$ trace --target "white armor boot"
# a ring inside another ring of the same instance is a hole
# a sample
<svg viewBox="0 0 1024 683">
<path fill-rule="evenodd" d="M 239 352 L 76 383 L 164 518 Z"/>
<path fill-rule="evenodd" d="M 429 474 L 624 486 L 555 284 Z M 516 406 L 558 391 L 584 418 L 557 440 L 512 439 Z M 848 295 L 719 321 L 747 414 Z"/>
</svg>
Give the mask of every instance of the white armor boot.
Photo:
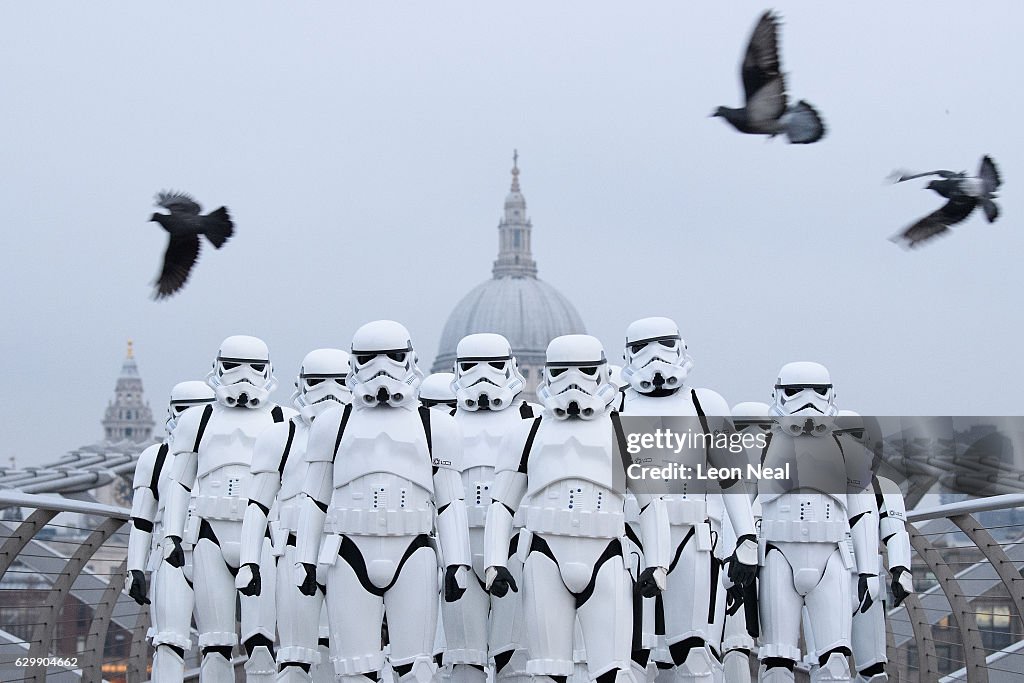
<svg viewBox="0 0 1024 683">
<path fill-rule="evenodd" d="M 877 519 L 873 511 L 873 495 L 864 489 L 870 482 L 871 460 L 843 450 L 835 430 L 834 389 L 827 369 L 815 362 L 788 363 L 780 370 L 770 410 L 777 420 L 764 456 L 765 467 L 791 467 L 791 480 L 760 479 L 759 486 L 761 509 L 759 600 L 761 630 L 761 679 L 774 682 L 794 680 L 793 668 L 800 658 L 799 641 L 802 612 L 805 607 L 818 666 L 811 671 L 811 681 L 849 681 L 850 627 L 854 605 L 877 599 Z M 858 569 L 858 595 L 854 596 L 848 575 L 855 562 Z"/>
<path fill-rule="evenodd" d="M 170 468 L 164 466 L 168 463 L 169 437 L 161 443 L 150 446 L 140 454 L 136 466 L 133 484 L 132 527 L 129 535 L 125 592 L 139 604 L 150 604 L 151 641 L 155 651 L 151 680 L 161 683 L 182 681 L 184 673 L 184 653 L 191 647 L 190 628 L 193 599 L 192 588 L 182 568 L 174 568 L 162 562 L 163 510 Z M 175 427 L 178 416 L 189 407 L 210 403 L 215 400 L 213 390 L 203 381 L 187 381 L 176 384 L 171 393 L 165 430 L 168 437 Z M 152 588 L 152 602 L 147 596 L 146 571 L 149 571 Z"/>
<path fill-rule="evenodd" d="M 452 373 L 433 373 L 425 378 L 418 389 L 420 404 L 426 407 L 433 408 L 446 409 L 450 412 L 455 410 L 457 401 L 451 386 L 456 376 Z"/>
<path fill-rule="evenodd" d="M 439 547 L 446 568 L 443 578 L 445 599 L 453 602 L 465 592 L 471 574 L 467 519 L 460 475 L 461 439 L 453 417 L 418 405 L 417 390 L 422 379 L 408 331 L 399 323 L 384 320 L 365 324 L 353 336 L 348 384 L 354 398 L 350 406 L 329 409 L 312 424 L 307 450 L 308 463 L 297 536 L 297 581 L 303 594 L 312 594 L 325 582 L 335 680 L 366 683 L 379 677 L 386 665 L 381 636 L 382 621 L 387 615 L 389 663 L 400 681 L 429 682 L 437 669 L 432 655 L 436 633 Z"/>
<path fill-rule="evenodd" d="M 636 681 L 631 659 L 633 613 L 631 580 L 623 562 L 626 482 L 615 440 L 626 443 L 617 414 L 608 412 L 617 392 L 608 382 L 607 362 L 600 341 L 588 335 L 557 336 L 548 346 L 544 376 L 538 393 L 545 407 L 541 417 L 535 419 L 522 454 L 499 462 L 488 510 L 485 533 L 486 584 L 492 595 L 502 596 L 519 588 L 508 567 L 508 541 L 517 507 L 524 521 L 517 548 L 524 565 L 521 584 L 529 673 L 543 682 L 574 674 L 574 627 L 578 617 L 590 678 L 604 683 Z M 643 594 L 653 596 L 663 589 L 669 563 L 668 522 L 664 501 L 637 490 L 646 567 L 639 581 Z"/>
<path fill-rule="evenodd" d="M 278 647 L 276 659 L 279 667 L 276 683 L 309 683 L 318 669 L 325 668 L 333 675 L 333 669 L 326 660 L 321 663 L 318 641 L 320 616 L 325 609 L 322 589 L 309 596 L 301 593 L 293 580 L 300 497 L 306 473 L 306 452 L 310 428 L 317 415 L 332 407 L 347 404 L 352 396 L 345 385 L 350 363 L 347 352 L 337 349 L 318 349 L 308 353 L 302 362 L 293 401 L 299 413 L 288 421 L 270 426 L 259 435 L 255 445 L 251 469 L 252 478 L 248 490 L 249 499 L 242 528 L 241 567 L 236 577 L 236 585 L 242 595 L 259 595 L 264 591 L 276 592 Z M 272 545 L 272 554 L 278 567 L 278 579 L 275 586 L 262 580 L 259 563 L 262 541 L 269 532 Z"/>
<path fill-rule="evenodd" d="M 248 683 L 271 683 L 277 673 L 273 654 L 275 605 L 272 590 L 258 596 L 241 594 L 235 589 L 235 575 L 241 567 L 242 524 L 246 509 L 253 449 L 258 435 L 268 426 L 288 420 L 295 412 L 278 406 L 267 398 L 276 386 L 266 344 L 253 336 L 231 336 L 223 341 L 208 380 L 218 400 L 208 406 L 191 408 L 182 414 L 172 436 L 173 463 L 165 513 L 165 562 L 180 567 L 184 559 L 182 545 L 194 544 L 195 608 L 202 659 L 200 680 L 204 683 L 234 683 L 231 650 L 238 640 L 235 628 L 236 598 L 241 600 L 242 643 L 248 656 L 245 668 Z M 273 586 L 275 568 L 269 543 L 261 537 L 257 556 L 262 580 Z"/>
<path fill-rule="evenodd" d="M 713 538 L 721 536 L 722 512 L 718 513 L 713 523 L 709 516 L 707 486 L 689 492 L 685 481 L 680 490 L 665 495 L 671 526 L 673 563 L 669 566 L 668 587 L 661 597 L 665 632 L 654 658 L 673 667 L 675 681 L 711 681 L 721 669 L 717 657 L 721 644 L 721 623 L 712 625 L 714 614 L 724 615 L 724 593 L 719 593 L 718 564 L 713 553 Z M 693 364 L 675 321 L 656 316 L 635 321 L 627 328 L 622 377 L 629 383 L 623 392 L 622 415 L 669 416 L 692 416 L 708 436 L 716 429 L 732 431 L 728 405 L 720 395 L 708 389 L 692 388 L 686 381 Z M 717 495 L 736 533 L 736 548 L 730 551 L 730 569 L 739 585 L 747 585 L 753 580 L 756 569 L 756 542 L 749 496 L 732 482 L 723 482 L 724 492 Z M 692 468 L 712 466 L 722 467 L 747 465 L 726 450 L 694 448 L 683 451 L 672 460 Z M 646 600 L 644 607 L 648 610 L 656 609 L 654 601 Z M 663 668 L 658 680 L 668 677 L 669 670 Z"/>
<path fill-rule="evenodd" d="M 477 580 L 470 579 L 466 592 L 458 601 L 442 603 L 442 613 L 447 647 L 443 661 L 455 683 L 484 683 L 488 677 L 489 662 L 493 659 L 496 681 L 510 681 L 515 678 L 526 678 L 526 655 L 522 645 L 520 595 L 512 591 L 501 597 L 489 596 L 482 588 L 485 577 L 484 554 L 484 525 L 490 503 L 495 469 L 503 448 L 514 457 L 521 454 L 534 417 L 540 414 L 540 408 L 517 398 L 525 385 L 508 341 L 502 335 L 482 333 L 466 336 L 458 343 L 453 388 L 457 401 L 456 421 L 462 435 L 463 453 L 461 474 L 467 510 L 474 572 Z M 514 560 L 507 567 L 517 581 L 521 576 L 521 564 Z M 512 557 L 517 535 L 506 540 Z"/>
</svg>

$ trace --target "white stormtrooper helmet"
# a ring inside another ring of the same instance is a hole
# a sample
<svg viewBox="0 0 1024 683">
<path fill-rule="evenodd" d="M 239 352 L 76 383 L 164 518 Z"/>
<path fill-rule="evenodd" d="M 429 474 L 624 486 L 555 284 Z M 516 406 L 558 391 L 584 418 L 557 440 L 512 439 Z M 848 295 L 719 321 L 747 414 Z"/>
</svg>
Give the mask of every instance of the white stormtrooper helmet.
<svg viewBox="0 0 1024 683">
<path fill-rule="evenodd" d="M 525 381 L 519 371 L 508 340 L 502 335 L 490 333 L 479 333 L 466 336 L 457 345 L 455 368 L 456 379 L 452 387 L 456 394 L 458 409 L 467 411 L 488 410 L 500 410 L 509 407 L 523 389 Z"/>
<path fill-rule="evenodd" d="M 260 338 L 244 335 L 235 335 L 227 338 L 222 342 L 212 370 L 207 377 L 208 384 L 214 389 L 218 401 L 230 407 L 258 408 L 277 386 L 269 356 L 268 347 Z"/>
<path fill-rule="evenodd" d="M 736 430 L 741 431 L 748 427 L 759 427 L 763 429 L 767 429 L 771 426 L 770 411 L 770 405 L 760 402 L 742 402 L 737 404 L 731 409 L 731 413 Z"/>
<path fill-rule="evenodd" d="M 296 390 L 292 397 L 293 403 L 307 422 L 311 422 L 314 418 L 334 403 L 348 404 L 351 400 L 351 393 L 346 385 L 350 362 L 348 353 L 339 349 L 325 348 L 311 351 L 303 359 L 296 385 Z"/>
<path fill-rule="evenodd" d="M 693 361 L 686 352 L 687 347 L 675 322 L 668 318 L 660 317 L 651 317 L 635 321 L 627 327 L 624 357 L 626 364 L 622 371 L 622 379 L 638 392 L 645 393 L 664 391 L 672 392 L 682 387 L 693 365 Z"/>
<path fill-rule="evenodd" d="M 617 393 L 613 385 L 609 383 L 607 361 L 600 341 L 589 335 L 576 334 L 556 337 L 547 347 L 545 370 L 538 391 L 538 397 L 550 413 L 558 419 L 574 418 L 593 419 L 606 413 Z"/>
<path fill-rule="evenodd" d="M 455 378 L 454 373 L 433 373 L 425 378 L 419 388 L 419 398 L 422 405 L 428 407 L 444 407 L 455 410 L 457 403 L 456 395 L 452 388 Z"/>
<path fill-rule="evenodd" d="M 385 404 L 395 407 L 413 404 L 417 398 L 417 391 L 424 375 L 419 368 L 408 330 L 402 325 L 392 320 L 379 320 L 365 324 L 357 330 L 353 337 L 350 359 L 351 371 L 348 378 L 348 387 L 352 392 L 356 406 L 371 407 Z"/>
<path fill-rule="evenodd" d="M 199 380 L 179 382 L 172 389 L 168 409 L 168 416 L 165 425 L 167 435 L 171 434 L 176 426 L 177 419 L 184 411 L 193 406 L 211 403 L 216 400 L 215 393 L 207 383 Z"/>
<path fill-rule="evenodd" d="M 609 382 L 618 390 L 628 385 L 623 379 L 622 376 L 623 367 L 619 365 L 609 364 Z"/>
<path fill-rule="evenodd" d="M 781 368 L 772 396 L 771 415 L 779 417 L 778 423 L 781 429 L 793 435 L 810 434 L 821 436 L 831 433 L 838 410 L 835 404 L 835 395 L 829 372 L 824 366 L 818 363 L 805 361 L 788 363 Z"/>
</svg>

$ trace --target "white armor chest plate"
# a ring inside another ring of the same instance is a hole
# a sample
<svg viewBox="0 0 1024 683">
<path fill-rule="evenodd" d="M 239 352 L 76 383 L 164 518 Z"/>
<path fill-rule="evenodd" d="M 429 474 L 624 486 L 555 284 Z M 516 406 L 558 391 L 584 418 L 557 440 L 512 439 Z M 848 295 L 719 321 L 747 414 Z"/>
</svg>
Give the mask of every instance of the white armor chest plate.
<svg viewBox="0 0 1024 683">
<path fill-rule="evenodd" d="M 334 460 L 334 488 L 338 489 L 361 477 L 376 473 L 387 473 L 408 481 L 431 493 L 433 489 L 433 468 L 422 423 L 418 411 L 401 408 L 379 408 L 353 409 Z"/>
<path fill-rule="evenodd" d="M 527 427 L 532 423 L 522 418 L 517 407 L 513 405 L 502 411 L 481 411 L 475 412 L 457 411 L 454 417 L 461 430 L 463 447 L 462 464 L 464 470 L 477 467 L 485 467 L 493 469 L 497 463 L 500 447 L 505 437 L 517 430 L 522 431 L 524 423 Z"/>
<path fill-rule="evenodd" d="M 792 437 L 780 431 L 774 431 L 764 459 L 764 467 L 769 468 L 782 468 L 789 467 L 790 479 L 758 479 L 758 493 L 763 505 L 775 498 L 790 491 L 806 492 L 811 491 L 825 494 L 845 509 L 848 480 L 847 467 L 842 450 L 831 436 L 818 437 L 807 435 Z"/>
<path fill-rule="evenodd" d="M 684 387 L 670 396 L 654 397 L 640 393 L 629 387 L 625 392 L 622 414 L 627 415 L 674 416 L 697 416 L 689 387 Z"/>
<path fill-rule="evenodd" d="M 210 473 L 222 467 L 237 466 L 247 470 L 251 464 L 253 449 L 256 439 L 262 431 L 273 423 L 273 417 L 271 413 L 272 403 L 266 409 L 252 409 L 226 408 L 214 403 L 213 412 L 202 437 L 199 449 L 197 479 L 202 480 Z"/>
<path fill-rule="evenodd" d="M 541 424 L 530 452 L 527 469 L 527 492 L 522 507 L 524 525 L 533 532 L 589 537 L 614 538 L 623 535 L 625 522 L 623 481 L 616 481 L 615 471 L 622 466 L 614 460 L 619 457 L 613 447 L 612 427 L 608 417 L 591 421 L 575 420 L 545 420 Z"/>
</svg>

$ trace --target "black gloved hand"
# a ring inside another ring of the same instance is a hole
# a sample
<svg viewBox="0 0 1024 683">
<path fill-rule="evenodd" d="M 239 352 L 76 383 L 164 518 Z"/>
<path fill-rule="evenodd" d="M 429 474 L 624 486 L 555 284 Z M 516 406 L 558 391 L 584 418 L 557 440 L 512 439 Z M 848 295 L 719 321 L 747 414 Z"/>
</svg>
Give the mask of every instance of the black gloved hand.
<svg viewBox="0 0 1024 683">
<path fill-rule="evenodd" d="M 859 609 L 860 613 L 866 613 L 870 608 L 874 601 L 871 595 L 871 589 L 868 582 L 873 579 L 877 584 L 878 578 L 876 574 L 864 573 L 860 573 L 858 581 L 858 595 Z"/>
<path fill-rule="evenodd" d="M 496 597 L 501 598 L 505 596 L 509 591 L 518 592 L 518 586 L 511 572 L 505 567 L 499 566 L 495 568 L 495 575 L 490 584 L 489 592 Z"/>
<path fill-rule="evenodd" d="M 637 586 L 640 593 L 644 598 L 653 598 L 660 594 L 662 590 L 655 577 L 655 573 L 658 567 L 647 567 L 641 573 L 637 582 Z"/>
<path fill-rule="evenodd" d="M 742 588 L 748 586 L 755 580 L 757 573 L 757 540 L 754 535 L 746 534 L 737 539 L 736 547 L 728 562 L 728 577 L 733 584 Z M 741 552 L 744 559 L 749 560 L 749 564 L 740 560 Z"/>
<path fill-rule="evenodd" d="M 905 586 L 902 584 L 901 579 L 904 574 L 909 574 L 909 570 L 905 567 L 901 566 L 897 566 L 891 570 L 891 584 L 890 588 L 894 598 L 894 607 L 898 607 L 906 597 L 913 593 L 907 590 Z"/>
<path fill-rule="evenodd" d="M 172 542 L 173 547 L 167 555 L 165 561 L 171 566 L 177 568 L 183 567 L 185 563 L 185 558 L 183 549 L 181 543 L 181 538 L 177 536 L 170 536 L 166 539 Z"/>
<path fill-rule="evenodd" d="M 138 605 L 147 605 L 152 602 L 146 597 L 147 591 L 147 585 L 144 572 L 140 570 L 130 570 L 131 582 L 129 588 L 128 594 Z"/>
<path fill-rule="evenodd" d="M 298 587 L 301 593 L 307 596 L 313 596 L 318 588 L 316 577 L 316 566 L 310 563 L 300 563 L 305 572 L 305 576 L 302 582 Z"/>
<path fill-rule="evenodd" d="M 444 598 L 445 602 L 454 602 L 461 598 L 467 589 L 458 585 L 457 573 L 461 565 L 450 565 L 446 567 L 444 577 Z"/>
<path fill-rule="evenodd" d="M 242 567 L 248 567 L 251 572 L 251 577 L 248 583 L 238 589 L 241 594 L 247 596 L 259 596 L 261 593 L 261 577 L 259 565 L 255 563 L 246 563 Z"/>
</svg>

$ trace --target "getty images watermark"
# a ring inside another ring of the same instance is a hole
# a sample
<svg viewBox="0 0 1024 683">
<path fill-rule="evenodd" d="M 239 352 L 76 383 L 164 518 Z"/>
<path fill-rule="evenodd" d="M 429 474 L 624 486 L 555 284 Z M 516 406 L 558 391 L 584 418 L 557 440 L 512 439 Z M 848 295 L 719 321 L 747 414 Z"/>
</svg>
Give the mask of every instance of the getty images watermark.
<svg viewBox="0 0 1024 683">
<path fill-rule="evenodd" d="M 699 457 L 679 461 L 674 459 L 685 453 L 689 455 L 705 455 L 710 452 L 738 456 L 763 452 L 768 444 L 768 432 L 764 430 L 737 432 L 712 431 L 708 434 L 698 418 L 683 419 L 686 426 L 684 432 L 668 427 L 656 427 L 650 431 L 624 431 L 627 451 L 631 461 L 626 470 L 626 476 L 632 480 L 689 480 L 704 481 L 782 479 L 791 479 L 791 463 L 787 462 L 777 467 L 767 466 L 760 461 L 735 464 L 726 462 L 715 464 Z M 631 424 L 634 417 L 625 422 Z M 666 455 L 674 458 L 666 461 Z M 645 428 L 652 426 L 644 423 Z"/>
</svg>

